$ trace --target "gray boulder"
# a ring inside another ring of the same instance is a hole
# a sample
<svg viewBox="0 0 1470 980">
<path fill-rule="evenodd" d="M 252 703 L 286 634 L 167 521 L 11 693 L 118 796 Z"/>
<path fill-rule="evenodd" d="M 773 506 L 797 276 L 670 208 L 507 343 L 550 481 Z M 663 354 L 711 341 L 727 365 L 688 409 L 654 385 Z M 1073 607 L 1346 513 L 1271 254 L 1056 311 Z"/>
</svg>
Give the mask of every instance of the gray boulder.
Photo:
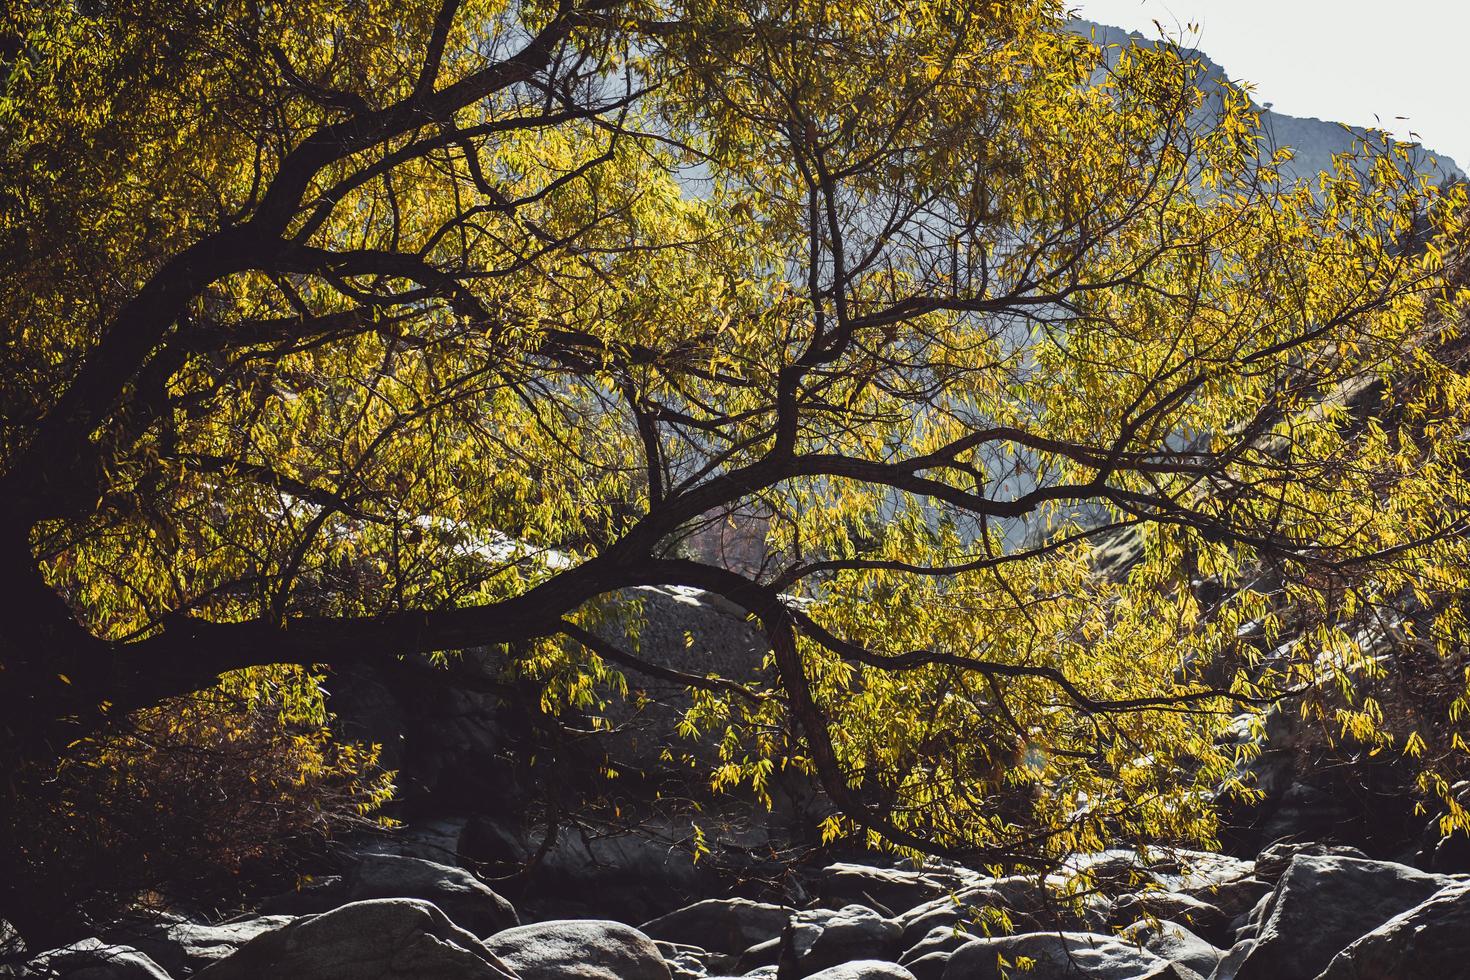
<svg viewBox="0 0 1470 980">
<path fill-rule="evenodd" d="M 1232 946 L 1221 959 L 1214 972 L 1209 976 L 1209 980 L 1234 980 L 1241 965 L 1254 947 L 1255 939 L 1245 939 Z"/>
<path fill-rule="evenodd" d="M 855 904 L 836 911 L 817 909 L 799 912 L 792 919 L 784 938 L 783 956 L 789 956 L 798 977 L 804 977 L 837 965 L 858 960 L 891 960 L 897 953 L 902 930 L 896 921 L 886 918 L 869 908 Z"/>
<path fill-rule="evenodd" d="M 1389 920 L 1341 950 L 1317 980 L 1413 980 L 1464 976 L 1470 968 L 1470 883 L 1463 882 L 1449 886 L 1433 895 L 1428 901 Z"/>
<path fill-rule="evenodd" d="M 915 980 L 913 974 L 898 964 L 874 960 L 859 960 L 832 967 L 811 975 L 810 980 Z"/>
<path fill-rule="evenodd" d="M 1126 940 L 1141 944 L 1143 948 L 1169 962 L 1186 966 L 1203 976 L 1208 977 L 1214 973 L 1224 955 L 1223 951 L 1174 921 L 1138 921 L 1122 931 L 1122 935 Z"/>
<path fill-rule="evenodd" d="M 1024 973 L 1011 968 L 1009 976 L 1038 980 L 1197 980 L 1198 974 L 1188 968 L 1173 964 L 1138 946 L 1105 936 L 1072 932 L 1049 932 L 973 940 L 952 954 L 942 976 L 944 980 L 1002 980 L 1001 959 L 1013 964 L 1022 956 L 1035 962 L 1032 970 Z"/>
<path fill-rule="evenodd" d="M 910 909 L 895 918 L 902 930 L 901 948 L 911 947 L 923 939 L 937 926 L 964 927 L 978 926 L 985 922 L 987 913 L 1003 912 L 1020 928 L 1036 931 L 1074 929 L 1082 925 L 1083 920 L 1048 888 L 1047 883 L 1032 876 L 1019 875 L 990 879 L 980 879 L 978 883 Z"/>
<path fill-rule="evenodd" d="M 168 973 L 157 963 L 143 952 L 131 947 L 105 943 L 99 939 L 91 938 L 38 955 L 27 964 L 21 976 L 53 977 L 59 980 L 171 980 Z"/>
<path fill-rule="evenodd" d="M 411 899 L 384 899 L 349 904 L 326 914 L 304 918 L 251 940 L 236 953 L 195 975 L 198 980 L 257 980 L 280 977 L 295 980 L 515 980 L 515 974 L 472 934 L 460 928 L 429 902 Z"/>
<path fill-rule="evenodd" d="M 345 897 L 348 902 L 387 898 L 409 898 L 425 900 L 436 906 L 457 925 L 481 937 L 488 936 L 520 923 L 517 915 L 510 903 L 464 869 L 413 857 L 375 853 L 365 855 L 345 876 Z"/>
<path fill-rule="evenodd" d="M 950 950 L 939 950 L 908 961 L 902 964 L 918 980 L 942 980 L 952 954 Z"/>
<path fill-rule="evenodd" d="M 897 961 L 912 973 L 917 980 L 940 980 L 953 952 L 976 938 L 955 926 L 937 926 L 919 942 L 906 949 Z"/>
<path fill-rule="evenodd" d="M 886 869 L 848 863 L 835 863 L 822 871 L 817 888 L 819 900 L 828 908 L 838 909 L 855 904 L 881 909 L 891 914 L 905 911 L 983 880 L 979 876 L 961 869 L 944 869 L 916 870 Z"/>
<path fill-rule="evenodd" d="M 185 921 L 165 924 L 151 931 L 128 935 L 126 941 L 148 955 L 168 972 L 177 977 L 187 977 L 231 955 L 248 942 L 261 935 L 290 924 L 294 918 L 284 915 L 266 915 L 213 925 Z"/>
<path fill-rule="evenodd" d="M 654 942 L 647 935 L 625 924 L 606 920 L 554 920 L 507 929 L 486 940 L 487 947 L 514 970 L 521 980 L 671 980 L 671 972 Z"/>
<path fill-rule="evenodd" d="M 1277 842 L 1261 851 L 1255 861 L 1255 875 L 1273 883 L 1285 872 L 1295 858 L 1300 856 L 1327 857 L 1331 856 L 1368 859 L 1368 855 L 1359 849 L 1348 846 L 1314 842 Z"/>
<path fill-rule="evenodd" d="M 1119 925 L 1146 917 L 1180 923 L 1210 943 L 1219 946 L 1229 945 L 1232 938 L 1231 922 L 1234 916 L 1207 902 L 1186 893 L 1149 891 L 1119 897 L 1111 907 L 1109 917 L 1111 923 Z"/>
<path fill-rule="evenodd" d="M 907 965 L 912 962 L 937 953 L 951 953 L 971 941 L 975 937 L 952 926 L 936 926 L 918 943 L 905 950 L 897 961 L 902 965 Z"/>
<path fill-rule="evenodd" d="M 777 905 L 740 898 L 704 900 L 651 920 L 638 928 L 653 939 L 694 945 L 716 952 L 738 954 L 754 945 L 779 936 L 791 914 L 790 910 Z"/>
<path fill-rule="evenodd" d="M 1404 865 L 1349 857 L 1297 854 L 1285 871 L 1268 901 L 1255 943 L 1235 974 L 1235 980 L 1313 980 L 1340 950 L 1401 912 L 1419 904 L 1453 881 L 1443 876 L 1430 875 Z"/>
</svg>

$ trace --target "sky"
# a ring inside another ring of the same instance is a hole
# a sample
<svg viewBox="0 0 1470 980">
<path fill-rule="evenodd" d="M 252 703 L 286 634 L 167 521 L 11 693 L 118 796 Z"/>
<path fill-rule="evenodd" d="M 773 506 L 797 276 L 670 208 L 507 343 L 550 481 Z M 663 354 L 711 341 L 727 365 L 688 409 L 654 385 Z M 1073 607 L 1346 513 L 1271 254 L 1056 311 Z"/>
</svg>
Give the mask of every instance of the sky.
<svg viewBox="0 0 1470 980">
<path fill-rule="evenodd" d="M 1154 20 L 1223 67 L 1233 80 L 1253 83 L 1255 100 L 1287 114 L 1382 128 L 1453 158 L 1464 170 L 1470 163 L 1470 0 L 1070 0 L 1079 17 L 1158 36 Z"/>
</svg>

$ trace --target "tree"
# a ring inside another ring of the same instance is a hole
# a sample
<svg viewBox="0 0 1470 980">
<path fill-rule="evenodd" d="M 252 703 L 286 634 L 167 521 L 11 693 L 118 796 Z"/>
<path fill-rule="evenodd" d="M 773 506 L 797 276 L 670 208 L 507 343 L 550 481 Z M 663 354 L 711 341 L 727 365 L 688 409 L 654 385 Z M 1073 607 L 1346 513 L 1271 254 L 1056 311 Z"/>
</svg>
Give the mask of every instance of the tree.
<svg viewBox="0 0 1470 980">
<path fill-rule="evenodd" d="M 686 725 L 730 731 L 720 780 L 762 784 L 777 764 L 814 771 L 835 808 L 828 830 L 984 860 L 1042 862 L 1111 837 L 1208 838 L 1215 792 L 1240 787 L 1222 725 L 1314 680 L 1327 653 L 1343 677 L 1364 666 L 1349 623 L 1418 592 L 1444 657 L 1462 637 L 1461 590 L 1465 381 L 1454 365 L 1458 297 L 1443 268 L 1460 231 L 1462 200 L 1413 174 L 1402 148 L 1385 141 L 1310 186 L 1283 180 L 1241 91 L 1206 87 L 1197 61 L 1165 44 L 1106 51 L 1066 29 L 1059 3 L 600 0 L 18 5 L 5 16 L 3 429 L 0 433 L 0 705 L 8 769 L 39 766 L 120 715 L 273 664 L 314 668 L 497 645 L 555 701 L 578 696 L 596 672 L 657 670 L 591 632 L 599 598 L 629 586 L 672 583 L 716 592 L 748 611 L 769 636 L 779 683 L 771 690 L 687 672 L 699 700 Z M 681 539 L 740 507 L 770 515 L 758 572 L 678 556 Z M 1126 576 L 1100 574 L 1096 548 L 1128 533 L 1146 556 Z M 1263 658 L 1246 625 L 1273 639 L 1293 623 L 1302 637 L 1284 657 Z M 1387 410 L 1353 415 L 1343 405 L 1368 389 Z"/>
</svg>

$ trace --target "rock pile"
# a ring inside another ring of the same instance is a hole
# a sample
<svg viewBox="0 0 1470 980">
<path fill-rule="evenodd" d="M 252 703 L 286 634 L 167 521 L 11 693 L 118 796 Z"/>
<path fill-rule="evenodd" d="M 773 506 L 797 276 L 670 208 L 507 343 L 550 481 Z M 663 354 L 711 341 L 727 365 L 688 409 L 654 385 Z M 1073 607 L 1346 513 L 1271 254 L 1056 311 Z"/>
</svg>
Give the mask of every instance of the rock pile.
<svg viewBox="0 0 1470 980">
<path fill-rule="evenodd" d="M 605 919 L 560 919 L 519 925 L 511 905 L 465 869 L 405 856 L 366 855 L 344 875 L 310 890 L 302 901 L 320 907 L 209 924 L 175 918 L 107 931 L 103 936 L 34 956 L 11 975 L 79 980 L 250 980 L 265 977 L 323 980 L 993 980 L 1012 975 L 1042 980 L 1383 980 L 1464 976 L 1470 956 L 1470 877 L 1436 874 L 1322 845 L 1278 845 L 1247 861 L 1198 852 L 1176 852 L 1167 862 L 1145 861 L 1130 852 L 1110 852 L 1077 863 L 1088 870 L 1090 889 L 1085 900 L 1064 901 L 1046 888 L 1062 879 L 993 878 L 958 867 L 884 868 L 855 864 L 831 864 L 815 880 L 809 907 L 798 909 L 741 898 L 707 899 L 635 926 Z"/>
</svg>

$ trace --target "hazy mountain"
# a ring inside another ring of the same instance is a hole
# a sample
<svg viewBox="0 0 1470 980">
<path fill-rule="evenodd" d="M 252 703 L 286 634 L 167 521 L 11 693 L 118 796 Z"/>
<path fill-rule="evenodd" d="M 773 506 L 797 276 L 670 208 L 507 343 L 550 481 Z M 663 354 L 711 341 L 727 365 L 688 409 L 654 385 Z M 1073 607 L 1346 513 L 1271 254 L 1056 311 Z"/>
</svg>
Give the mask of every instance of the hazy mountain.
<svg viewBox="0 0 1470 980">
<path fill-rule="evenodd" d="M 1267 138 L 1277 146 L 1291 146 L 1296 155 L 1287 169 L 1295 176 L 1309 178 L 1330 167 L 1333 154 L 1351 150 L 1354 140 L 1368 135 L 1367 127 L 1349 127 L 1341 123 L 1314 118 L 1294 116 L 1262 108 L 1262 126 Z M 1077 19 L 1071 26 L 1080 33 L 1091 34 L 1099 44 L 1106 46 L 1133 43 L 1152 45 L 1154 41 L 1141 33 Z M 1436 170 L 1448 180 L 1464 180 L 1464 174 L 1452 158 L 1417 144 L 1411 144 L 1415 166 Z M 1207 78 L 1233 85 L 1226 70 L 1200 50 L 1187 48 L 1188 53 L 1198 55 L 1207 72 Z M 1270 98 L 1270 92 L 1255 92 L 1256 97 L 1265 100 Z"/>
</svg>

